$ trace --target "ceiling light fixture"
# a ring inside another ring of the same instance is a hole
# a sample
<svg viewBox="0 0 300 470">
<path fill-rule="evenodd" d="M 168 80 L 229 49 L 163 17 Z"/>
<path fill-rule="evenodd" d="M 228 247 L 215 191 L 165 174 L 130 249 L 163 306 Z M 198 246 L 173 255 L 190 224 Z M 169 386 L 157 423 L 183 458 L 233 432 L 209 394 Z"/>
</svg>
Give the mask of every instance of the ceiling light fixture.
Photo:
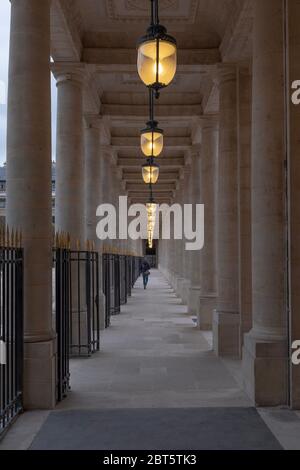
<svg viewBox="0 0 300 470">
<path fill-rule="evenodd" d="M 177 68 L 177 43 L 175 38 L 167 34 L 167 30 L 164 26 L 160 24 L 159 17 L 159 11 L 158 0 L 150 0 L 151 4 L 151 23 L 145 36 L 141 37 L 138 42 L 138 55 L 137 64 L 139 76 L 145 85 L 155 90 L 157 98 L 159 95 L 159 90 L 170 85 L 175 76 Z"/>
</svg>

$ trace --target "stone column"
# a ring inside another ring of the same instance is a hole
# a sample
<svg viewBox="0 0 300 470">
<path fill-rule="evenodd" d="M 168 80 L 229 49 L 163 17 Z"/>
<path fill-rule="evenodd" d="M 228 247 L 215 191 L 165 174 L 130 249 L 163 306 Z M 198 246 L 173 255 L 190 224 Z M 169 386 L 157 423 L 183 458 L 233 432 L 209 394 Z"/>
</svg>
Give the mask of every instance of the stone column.
<svg viewBox="0 0 300 470">
<path fill-rule="evenodd" d="M 191 284 L 190 277 L 191 273 L 190 266 L 190 253 L 185 248 L 186 241 L 183 236 L 182 245 L 182 274 L 183 278 L 179 285 L 179 295 L 184 305 L 187 305 L 189 289 Z M 186 167 L 184 170 L 184 178 L 182 182 L 183 186 L 182 187 L 181 200 L 182 208 L 184 211 L 184 205 L 189 203 L 190 175 L 190 167 Z"/>
<path fill-rule="evenodd" d="M 177 294 L 178 284 L 178 280 L 180 276 L 180 264 L 178 257 L 180 257 L 180 250 L 181 240 L 175 240 L 175 238 L 174 237 L 173 246 L 173 257 L 174 255 L 173 264 L 173 288 L 176 294 Z M 174 200 L 174 204 L 178 205 L 179 203 L 180 205 L 179 194 L 179 190 L 177 190 L 175 199 Z"/>
<path fill-rule="evenodd" d="M 111 146 L 107 145 L 105 146 L 101 146 L 100 152 L 101 158 L 101 189 L 100 198 L 102 203 L 109 204 L 115 204 L 115 194 L 116 190 L 114 186 L 113 167 L 113 150 Z M 107 240 L 102 243 L 111 248 L 115 245 L 115 241 L 111 240 Z"/>
<path fill-rule="evenodd" d="M 217 118 L 211 117 L 203 117 L 201 121 L 202 133 L 202 157 L 200 181 L 201 191 L 201 201 L 205 207 L 205 243 L 200 255 L 200 280 L 201 290 L 198 320 L 198 325 L 201 330 L 212 330 L 212 323 L 213 313 L 216 307 L 217 295 L 217 269 L 216 246 L 217 216 L 216 212 L 218 173 L 217 175 L 218 152 L 218 145 L 219 131 Z"/>
<path fill-rule="evenodd" d="M 83 104 L 84 68 L 81 64 L 71 66 L 67 65 L 53 66 L 53 71 L 57 81 L 57 141 L 56 174 L 55 226 L 57 232 L 64 232 L 69 234 L 71 239 L 71 249 L 75 251 L 86 249 L 85 235 L 86 231 L 85 222 L 85 182 L 84 149 L 83 116 Z M 87 345 L 88 339 L 87 299 L 85 278 L 86 274 L 86 267 L 83 255 L 80 255 L 80 262 L 75 260 L 78 255 L 73 256 L 71 273 L 72 281 L 72 332 L 71 336 L 72 354 L 79 354 L 79 342 L 83 345 Z"/>
<path fill-rule="evenodd" d="M 11 229 L 22 230 L 24 253 L 24 330 L 25 336 L 24 359 L 24 408 L 48 409 L 55 407 L 56 373 L 55 363 L 56 357 L 56 341 L 52 326 L 52 214 L 51 191 L 51 108 L 49 59 L 50 55 L 50 0 L 29 0 L 25 1 L 11 0 L 10 58 L 9 73 L 7 151 L 7 222 Z"/>
<path fill-rule="evenodd" d="M 272 406 L 287 404 L 287 311 L 285 286 L 286 260 L 285 205 L 285 164 L 285 125 L 284 121 L 285 113 L 284 60 L 284 23 L 283 19 L 284 5 L 281 0 L 254 0 L 253 86 L 252 137 L 252 273 L 253 285 L 252 296 L 253 328 L 245 338 L 243 360 L 245 386 L 248 392 L 258 406 Z"/>
<path fill-rule="evenodd" d="M 99 205 L 106 202 L 103 192 L 103 185 L 106 177 L 104 160 L 105 158 L 102 154 L 102 149 L 101 144 L 107 144 L 109 139 L 105 132 L 105 127 L 102 119 L 97 116 L 87 116 L 85 119 L 85 184 L 85 204 L 86 232 L 85 239 L 94 242 L 96 251 L 101 253 L 102 243 L 98 238 L 96 233 L 96 229 L 98 221 L 96 215 L 97 209 Z M 97 294 L 97 301 L 99 302 L 100 324 L 100 329 L 105 329 L 105 297 L 103 293 L 102 264 L 102 258 L 100 255 L 99 264 L 99 291 Z"/>
<path fill-rule="evenodd" d="M 177 281 L 176 282 L 176 293 L 179 298 L 181 297 L 182 283 L 184 282 L 183 273 L 183 263 L 184 247 L 183 242 L 182 240 L 178 240 L 176 244 L 175 256 L 176 264 Z M 180 187 L 178 191 L 177 202 L 179 204 L 182 206 L 183 194 L 182 182 L 181 181 L 180 186 Z"/>
<path fill-rule="evenodd" d="M 55 216 L 56 230 L 65 232 L 70 234 L 72 247 L 75 250 L 78 241 L 82 244 L 82 249 L 85 242 L 85 221 L 84 212 L 85 208 L 84 159 L 83 111 L 83 96 L 84 68 L 80 64 L 76 66 L 54 66 L 53 71 L 57 80 L 58 95 L 57 100 L 57 150 L 56 173 L 56 197 Z"/>
<path fill-rule="evenodd" d="M 239 174 L 239 246 L 240 280 L 239 293 L 240 315 L 241 319 L 240 326 L 240 347 L 243 345 L 244 334 L 250 331 L 252 326 L 252 267 L 251 252 L 252 248 L 251 243 L 251 126 L 252 80 L 249 67 L 242 65 L 239 69 L 238 89 L 239 97 L 239 116 L 238 129 L 239 133 L 238 144 Z"/>
<path fill-rule="evenodd" d="M 188 299 L 188 313 L 194 315 L 198 316 L 199 312 L 200 296 L 200 271 L 200 264 L 201 250 L 197 251 L 192 251 L 188 254 L 190 257 L 190 278 L 191 282 Z M 189 203 L 195 205 L 201 203 L 201 180 L 200 182 L 201 174 L 201 145 L 193 146 L 192 155 L 191 171 L 190 192 L 191 197 Z M 193 218 L 195 215 L 195 210 L 193 210 Z"/>
<path fill-rule="evenodd" d="M 237 112 L 237 69 L 233 66 L 224 64 L 219 67 L 218 81 L 220 94 L 219 139 L 218 184 L 217 215 L 218 219 L 217 228 L 218 296 L 217 305 L 213 319 L 213 331 L 214 351 L 221 356 L 239 356 L 239 327 L 240 323 L 239 308 L 239 271 L 238 216 L 238 157 Z"/>
<path fill-rule="evenodd" d="M 290 305 L 291 310 L 290 319 L 290 338 L 292 344 L 300 339 L 300 291 L 299 287 L 300 283 L 300 206 L 299 190 L 300 172 L 299 147 L 300 106 L 296 106 L 290 100 L 289 105 L 289 111 L 288 144 L 290 151 L 289 159 L 290 183 L 289 191 L 290 203 L 290 219 L 289 223 L 290 237 Z M 299 27 L 300 7 L 300 3 L 289 0 L 287 10 L 286 27 L 288 34 L 289 47 L 288 48 L 288 80 L 289 86 L 300 77 L 300 63 L 298 59 L 300 52 L 300 32 Z M 300 369 L 299 365 L 291 364 L 291 388 L 290 392 L 291 406 L 295 409 L 300 409 Z"/>
</svg>

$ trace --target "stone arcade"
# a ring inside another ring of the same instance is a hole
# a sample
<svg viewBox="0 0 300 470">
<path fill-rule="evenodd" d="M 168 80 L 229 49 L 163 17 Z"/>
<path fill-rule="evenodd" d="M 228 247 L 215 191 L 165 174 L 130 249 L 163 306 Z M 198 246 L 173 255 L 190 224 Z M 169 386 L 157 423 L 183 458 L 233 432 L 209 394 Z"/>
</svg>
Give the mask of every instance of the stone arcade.
<svg viewBox="0 0 300 470">
<path fill-rule="evenodd" d="M 155 111 L 165 132 L 165 149 L 159 160 L 160 177 L 155 189 L 155 201 L 160 204 L 205 204 L 205 245 L 202 251 L 185 251 L 184 240 L 158 240 L 158 267 L 197 323 L 199 339 L 212 331 L 214 355 L 234 359 L 240 371 L 242 384 L 253 405 L 266 407 L 283 406 L 300 409 L 300 367 L 291 363 L 292 343 L 300 339 L 300 201 L 299 196 L 300 174 L 299 151 L 300 108 L 292 103 L 293 83 L 300 79 L 300 2 L 296 0 L 160 0 L 161 18 L 179 42 L 178 69 L 174 83 L 162 92 Z M 149 2 L 145 0 L 11 0 L 11 28 L 8 109 L 6 220 L 9 226 L 22 230 L 25 255 L 25 345 L 24 404 L 26 409 L 53 409 L 55 405 L 55 383 L 56 337 L 52 322 L 51 292 L 52 246 L 50 71 L 54 74 L 58 89 L 55 219 L 56 231 L 70 233 L 72 243 L 90 241 L 101 251 L 101 243 L 96 234 L 98 204 L 117 204 L 119 196 L 127 196 L 130 204 L 147 203 L 148 187 L 142 183 L 139 132 L 147 120 L 148 96 L 137 75 L 135 42 L 149 23 Z M 140 253 L 141 241 L 114 240 L 114 250 L 130 250 Z"/>
</svg>

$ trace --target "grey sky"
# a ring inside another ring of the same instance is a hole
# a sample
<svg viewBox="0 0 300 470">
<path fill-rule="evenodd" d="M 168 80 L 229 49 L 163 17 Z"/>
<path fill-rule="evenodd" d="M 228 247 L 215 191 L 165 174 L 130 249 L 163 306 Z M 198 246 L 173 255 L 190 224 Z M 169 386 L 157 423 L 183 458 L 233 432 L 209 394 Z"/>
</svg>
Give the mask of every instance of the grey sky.
<svg viewBox="0 0 300 470">
<path fill-rule="evenodd" d="M 10 0 L 0 0 L 0 166 L 6 161 L 6 116 L 7 112 L 6 99 L 3 100 L 4 89 L 7 90 L 8 61 L 9 59 L 9 40 L 10 18 Z M 52 77 L 52 150 L 53 158 L 54 160 L 56 142 L 55 140 L 56 118 L 56 90 L 55 81 Z"/>
</svg>

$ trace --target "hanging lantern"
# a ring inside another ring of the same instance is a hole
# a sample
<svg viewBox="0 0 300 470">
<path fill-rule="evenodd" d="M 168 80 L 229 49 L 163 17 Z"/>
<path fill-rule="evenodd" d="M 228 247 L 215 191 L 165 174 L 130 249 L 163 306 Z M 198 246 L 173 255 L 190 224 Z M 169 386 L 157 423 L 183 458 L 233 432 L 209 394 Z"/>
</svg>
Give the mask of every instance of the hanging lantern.
<svg viewBox="0 0 300 470">
<path fill-rule="evenodd" d="M 148 241 L 149 248 L 153 248 L 153 242 L 155 227 L 156 219 L 157 205 L 152 201 L 146 204 L 147 211 L 148 221 L 147 225 Z"/>
<path fill-rule="evenodd" d="M 150 0 L 152 5 L 152 17 L 151 24 L 147 31 L 147 34 L 138 40 L 138 58 L 137 63 L 139 76 L 145 85 L 154 89 L 158 93 L 160 89 L 169 85 L 175 77 L 177 66 L 177 46 L 176 39 L 167 34 L 167 29 L 159 23 L 158 6 L 158 0 Z"/>
<path fill-rule="evenodd" d="M 143 165 L 142 170 L 142 172 L 144 183 L 149 184 L 156 184 L 158 180 L 159 176 L 159 167 L 158 165 L 154 163 L 148 162 L 147 164 Z"/>
<path fill-rule="evenodd" d="M 147 128 L 141 131 L 141 147 L 143 154 L 147 157 L 158 157 L 161 153 L 163 149 L 164 139 L 164 135 L 163 131 L 157 127 L 158 123 L 155 121 L 149 121 L 147 124 Z"/>
</svg>

